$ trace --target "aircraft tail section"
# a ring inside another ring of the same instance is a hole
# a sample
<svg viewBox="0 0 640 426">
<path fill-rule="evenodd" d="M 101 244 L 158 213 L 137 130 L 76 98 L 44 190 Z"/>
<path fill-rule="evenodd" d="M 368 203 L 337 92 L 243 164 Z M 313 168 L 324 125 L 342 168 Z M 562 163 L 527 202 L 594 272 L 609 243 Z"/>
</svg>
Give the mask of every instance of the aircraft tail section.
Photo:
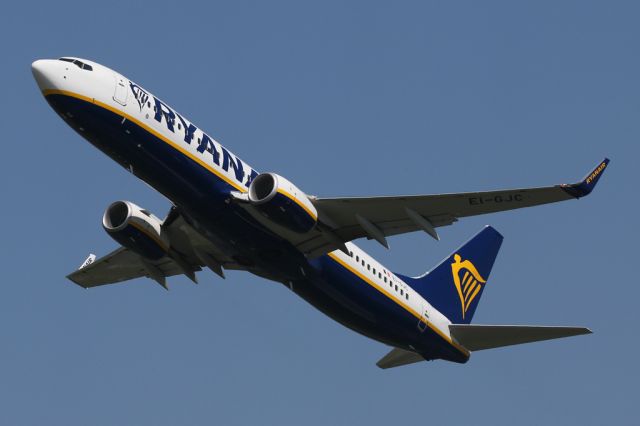
<svg viewBox="0 0 640 426">
<path fill-rule="evenodd" d="M 419 277 L 413 278 L 402 276 L 403 280 L 419 293 L 433 306 L 455 324 L 469 324 L 473 316 L 487 281 L 503 239 L 502 235 L 490 226 L 486 226 L 483 230 L 445 259 L 431 271 Z"/>
</svg>

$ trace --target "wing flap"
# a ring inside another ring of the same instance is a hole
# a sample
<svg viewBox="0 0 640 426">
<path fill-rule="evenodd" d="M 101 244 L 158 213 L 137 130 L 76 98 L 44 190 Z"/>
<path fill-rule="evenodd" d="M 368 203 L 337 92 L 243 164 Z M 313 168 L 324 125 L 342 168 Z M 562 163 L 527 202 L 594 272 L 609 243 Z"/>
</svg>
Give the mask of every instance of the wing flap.
<svg viewBox="0 0 640 426">
<path fill-rule="evenodd" d="M 593 333 L 588 328 L 580 327 L 550 326 L 512 325 L 489 325 L 467 324 L 450 324 L 449 329 L 452 337 L 460 344 L 470 351 L 475 351 L 500 347 L 534 342 Z"/>
</svg>

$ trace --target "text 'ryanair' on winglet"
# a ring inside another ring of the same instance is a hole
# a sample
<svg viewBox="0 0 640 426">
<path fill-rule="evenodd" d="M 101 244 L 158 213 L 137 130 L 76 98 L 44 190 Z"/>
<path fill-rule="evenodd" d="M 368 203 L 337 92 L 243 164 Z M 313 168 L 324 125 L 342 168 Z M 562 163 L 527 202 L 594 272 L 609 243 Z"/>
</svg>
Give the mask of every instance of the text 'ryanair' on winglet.
<svg viewBox="0 0 640 426">
<path fill-rule="evenodd" d="M 596 185 L 610 161 L 608 158 L 606 158 L 598 164 L 581 182 L 567 185 L 560 185 L 567 193 L 576 198 L 584 197 L 590 194 Z"/>
</svg>

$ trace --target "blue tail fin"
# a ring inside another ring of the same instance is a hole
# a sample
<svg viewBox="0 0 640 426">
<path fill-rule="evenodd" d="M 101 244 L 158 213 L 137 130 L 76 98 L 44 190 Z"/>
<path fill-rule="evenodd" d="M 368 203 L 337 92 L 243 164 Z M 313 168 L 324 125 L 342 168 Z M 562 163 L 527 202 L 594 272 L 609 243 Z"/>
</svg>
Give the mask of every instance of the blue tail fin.
<svg viewBox="0 0 640 426">
<path fill-rule="evenodd" d="M 401 276 L 410 286 L 424 297 L 431 305 L 437 309 L 455 324 L 469 324 L 473 316 L 487 281 L 496 257 L 504 237 L 493 228 L 487 225 L 483 230 L 453 253 L 432 270 L 420 277 L 412 278 Z"/>
</svg>

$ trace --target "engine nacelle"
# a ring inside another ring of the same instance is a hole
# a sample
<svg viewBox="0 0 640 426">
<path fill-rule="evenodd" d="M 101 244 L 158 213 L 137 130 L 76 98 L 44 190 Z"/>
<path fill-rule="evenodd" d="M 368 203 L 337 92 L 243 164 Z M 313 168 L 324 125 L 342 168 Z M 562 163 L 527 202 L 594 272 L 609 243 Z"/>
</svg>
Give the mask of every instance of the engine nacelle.
<svg viewBox="0 0 640 426">
<path fill-rule="evenodd" d="M 169 242 L 167 236 L 162 233 L 162 221 L 152 214 L 136 205 L 127 201 L 116 201 L 109 206 L 106 210 L 103 217 L 103 227 L 112 238 L 120 244 L 147 259 L 156 260 L 165 256 L 169 250 Z"/>
<path fill-rule="evenodd" d="M 317 223 L 317 211 L 306 194 L 285 178 L 273 173 L 262 173 L 254 178 L 249 188 L 248 198 L 253 206 L 274 222 L 292 231 L 299 233 L 305 233 L 314 228 Z"/>
</svg>

